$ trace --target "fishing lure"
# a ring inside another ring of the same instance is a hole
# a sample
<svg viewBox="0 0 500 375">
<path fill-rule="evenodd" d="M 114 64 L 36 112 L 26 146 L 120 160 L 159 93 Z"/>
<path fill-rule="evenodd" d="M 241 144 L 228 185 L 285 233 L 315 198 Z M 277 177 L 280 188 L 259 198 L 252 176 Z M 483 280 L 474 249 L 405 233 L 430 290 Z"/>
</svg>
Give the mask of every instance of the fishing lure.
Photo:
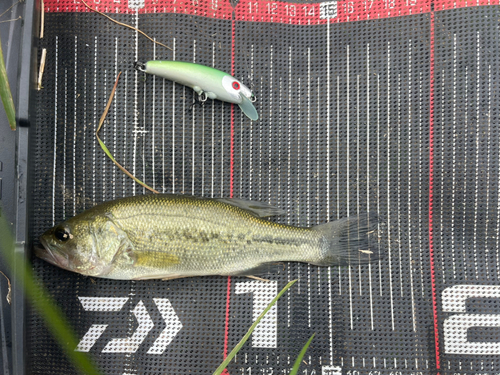
<svg viewBox="0 0 500 375">
<path fill-rule="evenodd" d="M 144 63 L 140 62 L 136 62 L 134 66 L 137 70 L 162 77 L 192 88 L 196 93 L 206 100 L 206 98 L 214 99 L 218 99 L 226 102 L 238 104 L 244 114 L 252 120 L 258 120 L 258 114 L 252 102 L 255 98 L 250 89 L 235 78 L 227 73 L 213 68 L 198 64 L 186 62 L 154 60 Z"/>
</svg>

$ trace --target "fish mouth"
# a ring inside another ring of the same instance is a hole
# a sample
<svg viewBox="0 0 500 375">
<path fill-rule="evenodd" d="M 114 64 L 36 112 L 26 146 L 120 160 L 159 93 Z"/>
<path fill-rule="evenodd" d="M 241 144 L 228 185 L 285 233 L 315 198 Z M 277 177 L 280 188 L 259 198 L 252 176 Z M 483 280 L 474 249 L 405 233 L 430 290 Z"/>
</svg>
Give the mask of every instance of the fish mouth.
<svg viewBox="0 0 500 375">
<path fill-rule="evenodd" d="M 47 262 L 67 270 L 71 270 L 69 267 L 69 259 L 66 257 L 56 252 L 51 250 L 46 241 L 42 238 L 40 238 L 40 243 L 41 241 L 43 247 L 34 246 L 35 255 L 41 259 Z"/>
</svg>

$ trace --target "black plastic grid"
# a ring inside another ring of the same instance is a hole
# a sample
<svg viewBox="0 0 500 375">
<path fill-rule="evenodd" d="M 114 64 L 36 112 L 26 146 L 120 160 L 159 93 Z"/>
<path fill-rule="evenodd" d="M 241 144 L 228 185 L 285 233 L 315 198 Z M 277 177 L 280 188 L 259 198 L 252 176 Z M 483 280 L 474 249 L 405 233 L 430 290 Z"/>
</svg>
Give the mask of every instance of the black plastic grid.
<svg viewBox="0 0 500 375">
<path fill-rule="evenodd" d="M 312 225 L 364 211 L 378 211 L 388 224 L 387 259 L 370 266 L 331 269 L 290 263 L 283 272 L 270 278 L 281 288 L 287 281 L 298 277 L 300 281 L 278 304 L 276 348 L 257 348 L 249 341 L 229 369 L 229 373 L 285 373 L 310 334 L 318 333 L 307 355 L 307 373 L 328 373 L 329 366 L 340 366 L 344 373 L 408 372 L 435 373 L 436 364 L 429 255 L 430 67 L 431 16 L 427 14 L 378 20 L 315 26 L 235 22 L 235 75 L 255 91 L 261 120 L 252 123 L 234 108 L 234 196 L 270 202 L 288 211 L 286 216 L 274 220 L 297 225 Z M 143 180 L 161 191 L 219 197 L 230 195 L 231 106 L 217 101 L 191 107 L 193 92 L 188 88 L 133 71 L 133 61 L 157 58 L 174 58 L 174 54 L 114 25 L 95 14 L 48 14 L 44 45 L 48 50 L 47 67 L 39 100 L 33 237 L 38 236 L 48 227 L 101 201 L 145 192 L 107 161 L 93 135 L 118 70 L 124 71 L 101 137 L 117 159 Z M 497 128 L 498 98 L 496 52 L 498 48 L 498 7 L 488 7 L 440 12 L 435 15 L 433 218 L 439 329 L 443 330 L 442 290 L 456 284 L 498 284 L 498 265 L 495 261 L 497 182 L 498 149 Z M 224 343 L 227 278 L 213 277 L 168 281 L 123 282 L 88 278 L 65 272 L 34 258 L 34 270 L 64 308 L 81 338 L 92 324 L 110 324 L 90 351 L 107 374 L 137 373 L 208 374 L 221 362 Z M 146 14 L 142 15 L 113 15 L 120 21 L 138 25 L 144 31 L 175 48 L 175 59 L 210 65 L 231 72 L 231 21 L 183 15 Z M 73 371 L 35 314 L 28 315 L 29 360 L 32 373 L 45 374 Z M 252 295 L 235 293 L 248 279 L 232 278 L 228 348 L 234 347 L 252 322 Z M 101 353 L 110 339 L 130 336 L 138 325 L 131 311 L 142 301 L 155 325 L 135 353 Z M 450 273 L 442 280 L 442 269 L 465 268 L 461 262 L 440 254 L 450 254 L 459 241 L 467 241 L 466 258 L 470 261 L 485 246 L 473 243 L 484 235 L 492 249 L 477 274 L 458 274 L 458 282 L 452 282 Z M 146 353 L 165 326 L 153 298 L 168 298 L 183 326 L 162 355 Z M 500 369 L 496 356 L 471 358 L 470 364 L 461 356 L 446 354 L 441 334 L 441 369 L 456 372 L 467 366 L 477 372 L 490 363 L 491 371 Z M 129 297 L 120 312 L 85 312 L 78 297 Z M 465 65 L 469 77 L 467 102 L 472 122 L 453 120 L 453 116 L 464 116 L 464 108 L 452 100 L 466 100 L 454 88 L 464 86 Z M 466 235 L 461 236 L 463 190 L 467 183 Z M 481 43 L 479 89 L 476 93 L 477 34 Z M 454 196 L 452 186 L 456 186 L 455 226 L 451 225 L 449 208 Z M 492 313 L 499 309 L 490 298 L 489 305 L 474 304 Z M 488 332 L 475 329 L 470 332 L 471 342 Z M 481 120 L 479 130 L 473 121 L 478 103 Z M 462 63 L 454 70 L 454 50 Z M 270 297 L 273 285 L 260 287 Z M 484 222 L 490 223 L 487 235 Z"/>
</svg>

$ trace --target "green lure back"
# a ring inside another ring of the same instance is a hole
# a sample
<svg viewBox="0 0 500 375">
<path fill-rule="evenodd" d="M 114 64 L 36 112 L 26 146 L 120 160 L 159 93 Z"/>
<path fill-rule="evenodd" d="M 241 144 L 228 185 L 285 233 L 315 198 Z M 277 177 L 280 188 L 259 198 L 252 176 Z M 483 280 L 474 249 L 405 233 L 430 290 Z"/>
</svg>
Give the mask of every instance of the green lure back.
<svg viewBox="0 0 500 375">
<path fill-rule="evenodd" d="M 160 60 L 153 60 L 145 63 L 135 62 L 135 68 L 146 73 L 165 78 L 192 88 L 199 95 L 205 94 L 209 99 L 218 99 L 226 102 L 238 104 L 247 117 L 254 121 L 258 120 L 258 114 L 252 102 L 253 95 L 250 89 L 238 80 L 229 74 L 211 67 L 193 63 L 187 62 Z"/>
</svg>

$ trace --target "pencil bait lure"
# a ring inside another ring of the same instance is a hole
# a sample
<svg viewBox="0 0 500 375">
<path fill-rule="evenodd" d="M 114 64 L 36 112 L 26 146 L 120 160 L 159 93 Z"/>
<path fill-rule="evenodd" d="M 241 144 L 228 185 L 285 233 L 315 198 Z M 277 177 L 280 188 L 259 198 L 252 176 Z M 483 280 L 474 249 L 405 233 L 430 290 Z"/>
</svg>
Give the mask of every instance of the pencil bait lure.
<svg viewBox="0 0 500 375">
<path fill-rule="evenodd" d="M 140 62 L 136 62 L 134 66 L 137 70 L 150 74 L 165 78 L 192 88 L 196 93 L 202 97 L 238 104 L 245 115 L 254 121 L 258 120 L 258 114 L 252 102 L 255 98 L 250 89 L 238 80 L 227 73 L 213 68 L 198 64 L 186 62 L 174 61 L 155 60 L 144 63 Z"/>
</svg>

